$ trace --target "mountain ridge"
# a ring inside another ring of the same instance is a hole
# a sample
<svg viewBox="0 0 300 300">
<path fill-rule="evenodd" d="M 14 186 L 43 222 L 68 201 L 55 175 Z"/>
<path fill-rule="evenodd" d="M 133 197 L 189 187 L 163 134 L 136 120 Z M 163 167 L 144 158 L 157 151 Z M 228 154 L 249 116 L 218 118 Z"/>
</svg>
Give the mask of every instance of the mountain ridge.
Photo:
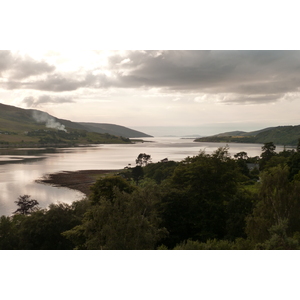
<svg viewBox="0 0 300 300">
<path fill-rule="evenodd" d="M 71 129 L 86 130 L 91 132 L 106 133 L 118 136 L 122 136 L 127 138 L 132 137 L 152 137 L 145 133 L 131 129 L 127 127 L 120 125 L 105 123 L 79 122 L 58 118 L 47 113 L 43 111 L 34 109 L 25 109 L 14 106 L 4 104 L 0 103 L 0 129 L 6 126 L 4 123 L 6 121 L 10 122 L 25 123 L 25 129 L 27 125 L 31 126 L 37 123 L 45 123 L 47 118 L 53 118 L 57 122 L 63 125 L 67 128 Z M 24 130 L 24 123 L 19 126 L 16 124 L 11 128 L 4 128 L 7 130 L 15 129 Z M 101 126 L 105 129 L 100 132 L 99 127 Z M 38 114 L 37 118 L 34 118 L 34 113 Z"/>
<path fill-rule="evenodd" d="M 131 143 L 128 136 L 133 137 L 150 136 L 143 133 L 135 131 L 126 127 L 113 124 L 106 124 L 107 132 L 102 133 L 78 122 L 57 118 L 43 111 L 32 109 L 25 109 L 0 103 L 0 142 L 1 146 L 17 146 L 19 147 L 49 145 L 72 145 L 89 144 L 112 143 Z M 113 132 L 108 129 L 114 128 Z M 118 131 L 118 128 L 123 129 Z"/>
</svg>

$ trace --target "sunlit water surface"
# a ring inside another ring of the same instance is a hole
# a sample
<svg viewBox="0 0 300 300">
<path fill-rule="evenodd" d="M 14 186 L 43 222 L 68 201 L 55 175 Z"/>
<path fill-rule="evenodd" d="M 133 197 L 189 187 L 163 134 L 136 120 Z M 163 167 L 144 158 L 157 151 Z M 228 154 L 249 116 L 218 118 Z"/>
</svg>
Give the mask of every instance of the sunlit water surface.
<svg viewBox="0 0 300 300">
<path fill-rule="evenodd" d="M 206 153 L 210 154 L 220 146 L 224 146 L 227 144 L 215 143 L 196 143 L 191 139 L 169 138 L 147 138 L 145 143 L 141 143 L 126 145 L 100 145 L 89 147 L 66 148 L 50 149 L 0 149 L 0 215 L 10 215 L 17 208 L 15 202 L 20 195 L 28 194 L 38 201 L 41 207 L 46 207 L 51 203 L 63 202 L 68 203 L 78 200 L 84 197 L 82 193 L 66 188 L 60 188 L 34 182 L 45 175 L 62 171 L 90 170 L 109 169 L 122 169 L 130 164 L 135 166 L 135 160 L 140 153 L 145 153 L 150 154 L 153 162 L 157 162 L 165 158 L 170 160 L 179 161 L 189 156 L 193 156 L 198 154 L 200 150 L 205 150 Z M 232 156 L 236 153 L 243 151 L 247 152 L 249 156 L 259 156 L 261 153 L 261 144 L 238 144 L 232 143 L 227 145 L 229 146 L 229 152 Z M 282 147 L 278 146 L 275 151 L 283 151 Z"/>
</svg>

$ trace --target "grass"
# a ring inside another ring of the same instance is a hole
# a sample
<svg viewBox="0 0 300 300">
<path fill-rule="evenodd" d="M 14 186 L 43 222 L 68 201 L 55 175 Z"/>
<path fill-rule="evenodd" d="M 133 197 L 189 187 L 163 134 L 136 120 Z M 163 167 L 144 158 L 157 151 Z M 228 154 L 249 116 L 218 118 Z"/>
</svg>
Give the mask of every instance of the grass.
<svg viewBox="0 0 300 300">
<path fill-rule="evenodd" d="M 70 145 L 89 144 L 115 144 L 132 143 L 129 139 L 113 136 L 108 134 L 103 134 L 91 132 L 80 130 L 68 130 L 68 132 L 61 131 L 54 129 L 49 129 L 42 126 L 36 126 L 34 130 L 24 131 L 12 131 L 12 127 L 8 129 L 0 127 L 1 134 L 0 135 L 0 144 L 7 144 L 11 145 L 18 144 L 18 146 L 23 143 L 32 143 L 45 145 L 50 144 L 66 144 Z"/>
</svg>

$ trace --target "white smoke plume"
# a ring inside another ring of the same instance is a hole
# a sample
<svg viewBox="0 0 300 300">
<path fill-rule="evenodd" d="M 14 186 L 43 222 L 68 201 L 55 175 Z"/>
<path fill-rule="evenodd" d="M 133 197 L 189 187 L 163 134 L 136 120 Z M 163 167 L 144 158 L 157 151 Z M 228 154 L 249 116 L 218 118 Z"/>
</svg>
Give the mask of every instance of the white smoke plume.
<svg viewBox="0 0 300 300">
<path fill-rule="evenodd" d="M 33 113 L 32 115 L 35 121 L 39 123 L 45 123 L 45 126 L 48 128 L 53 128 L 59 130 L 61 130 L 67 132 L 67 131 L 65 128 L 65 126 L 58 122 L 52 117 L 46 113 L 45 112 L 33 111 Z"/>
</svg>

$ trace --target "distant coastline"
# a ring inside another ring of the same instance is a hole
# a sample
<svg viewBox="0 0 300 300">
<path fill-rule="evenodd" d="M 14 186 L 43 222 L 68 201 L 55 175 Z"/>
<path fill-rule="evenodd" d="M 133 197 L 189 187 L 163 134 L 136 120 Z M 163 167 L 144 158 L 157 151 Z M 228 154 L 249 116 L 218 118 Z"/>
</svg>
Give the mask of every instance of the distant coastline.
<svg viewBox="0 0 300 300">
<path fill-rule="evenodd" d="M 265 128 L 257 131 L 249 132 L 237 131 L 222 133 L 212 136 L 198 138 L 193 141 L 197 142 L 208 142 L 231 143 L 249 143 L 262 144 L 272 142 L 277 145 L 290 146 L 295 146 L 298 144 L 300 137 L 300 125 L 295 126 L 281 126 L 269 128 Z"/>
</svg>

